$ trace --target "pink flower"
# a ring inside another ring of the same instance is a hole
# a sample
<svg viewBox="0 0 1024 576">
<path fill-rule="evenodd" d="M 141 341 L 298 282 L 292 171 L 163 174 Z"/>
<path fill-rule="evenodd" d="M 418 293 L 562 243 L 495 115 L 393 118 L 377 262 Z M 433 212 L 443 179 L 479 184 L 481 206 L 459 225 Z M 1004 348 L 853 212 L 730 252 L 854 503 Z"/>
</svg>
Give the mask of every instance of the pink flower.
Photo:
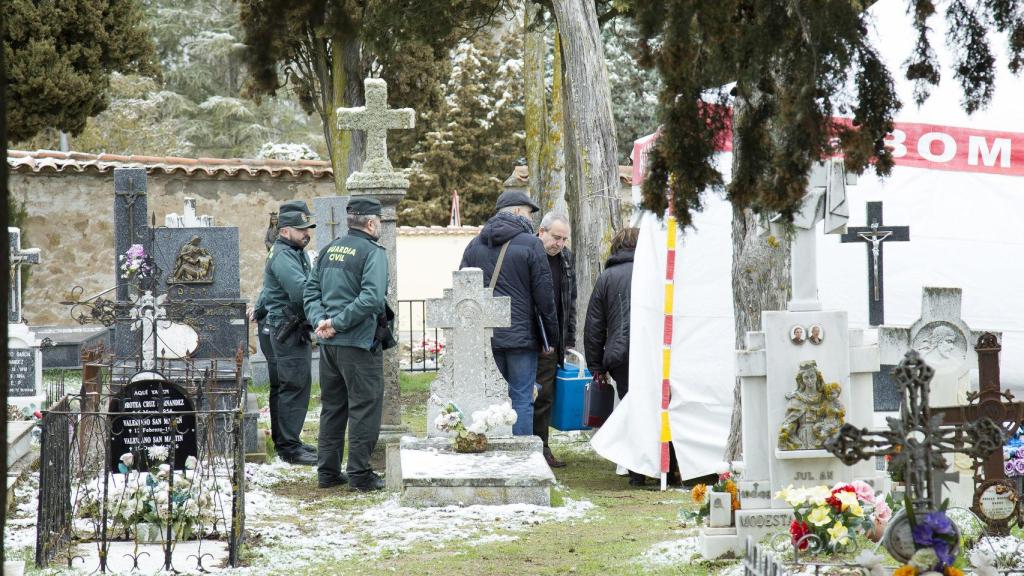
<svg viewBox="0 0 1024 576">
<path fill-rule="evenodd" d="M 1013 462 L 1018 475 L 1024 475 L 1024 459 L 1018 459 Z"/>
<path fill-rule="evenodd" d="M 857 496 L 860 501 L 871 504 L 875 503 L 875 496 L 874 489 L 865 482 L 858 480 L 851 482 L 851 485 L 854 489 Z"/>
<path fill-rule="evenodd" d="M 880 499 L 874 503 L 874 511 L 875 519 L 883 524 L 888 523 L 892 516 L 892 511 L 888 504 L 884 500 Z"/>
</svg>

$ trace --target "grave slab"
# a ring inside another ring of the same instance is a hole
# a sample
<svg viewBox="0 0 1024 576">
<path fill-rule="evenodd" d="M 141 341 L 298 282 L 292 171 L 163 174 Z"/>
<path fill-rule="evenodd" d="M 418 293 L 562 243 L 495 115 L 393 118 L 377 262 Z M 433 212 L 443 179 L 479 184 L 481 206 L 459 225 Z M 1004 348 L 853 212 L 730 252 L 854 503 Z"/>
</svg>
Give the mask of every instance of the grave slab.
<svg viewBox="0 0 1024 576">
<path fill-rule="evenodd" d="M 44 369 L 58 368 L 71 369 L 77 369 L 82 367 L 81 355 L 82 350 L 92 348 L 102 344 L 107 350 L 111 350 L 111 341 L 112 331 L 106 327 L 84 326 L 70 326 L 48 325 L 46 326 L 36 326 L 32 328 L 39 339 L 43 342 L 42 353 L 42 365 Z"/>
<path fill-rule="evenodd" d="M 449 439 L 441 438 L 418 439 L 406 436 L 400 442 L 401 503 L 405 506 L 440 506 L 501 505 L 514 503 L 550 506 L 550 489 L 555 485 L 555 478 L 542 455 L 542 441 L 536 436 L 491 439 L 487 452 L 476 454 L 462 454 L 454 452 Z"/>
<path fill-rule="evenodd" d="M 31 451 L 32 444 L 31 437 L 31 433 L 35 426 L 35 421 L 11 421 L 7 423 L 7 465 L 9 469 L 23 457 Z"/>
</svg>

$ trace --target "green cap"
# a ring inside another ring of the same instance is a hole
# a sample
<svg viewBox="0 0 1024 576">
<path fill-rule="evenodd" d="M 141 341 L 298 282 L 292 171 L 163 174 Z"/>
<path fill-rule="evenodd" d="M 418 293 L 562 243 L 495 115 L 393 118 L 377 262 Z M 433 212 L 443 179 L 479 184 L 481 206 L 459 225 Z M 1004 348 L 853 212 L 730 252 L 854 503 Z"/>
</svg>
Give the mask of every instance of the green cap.
<svg viewBox="0 0 1024 576">
<path fill-rule="evenodd" d="M 305 202 L 301 200 L 296 200 L 282 203 L 279 210 L 278 224 L 280 228 L 289 227 L 300 229 L 311 228 L 315 228 L 316 225 L 311 217 L 310 212 Z"/>
<path fill-rule="evenodd" d="M 382 206 L 379 200 L 369 197 L 357 197 L 349 200 L 346 210 L 348 214 L 357 215 L 373 215 L 380 216 L 382 213 Z"/>
</svg>

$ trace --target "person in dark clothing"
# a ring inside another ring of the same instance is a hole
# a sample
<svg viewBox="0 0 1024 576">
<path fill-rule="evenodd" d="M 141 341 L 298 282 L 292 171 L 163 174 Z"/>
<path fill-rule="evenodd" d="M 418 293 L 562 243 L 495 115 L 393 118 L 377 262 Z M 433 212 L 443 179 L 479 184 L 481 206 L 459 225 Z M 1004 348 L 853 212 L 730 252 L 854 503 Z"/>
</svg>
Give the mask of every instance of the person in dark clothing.
<svg viewBox="0 0 1024 576">
<path fill-rule="evenodd" d="M 610 375 L 616 385 L 616 390 L 620 400 L 627 394 L 629 385 L 630 305 L 633 262 L 639 232 L 639 228 L 625 228 L 612 239 L 611 254 L 606 263 L 605 268 L 598 278 L 589 302 L 584 331 L 584 341 L 586 361 L 595 381 L 600 381 Z M 641 474 L 630 471 L 630 486 L 643 486 L 646 478 Z"/>
<path fill-rule="evenodd" d="M 554 355 L 553 343 L 545 338 L 559 333 L 553 293 L 551 273 L 542 241 L 534 235 L 532 223 L 527 216 L 540 208 L 523 192 L 506 191 L 499 196 L 496 204 L 497 214 L 486 223 L 481 232 L 465 249 L 460 268 L 474 267 L 483 270 L 485 285 L 490 286 L 497 267 L 498 271 L 494 287 L 494 296 L 508 296 L 511 300 L 511 325 L 506 328 L 494 328 L 491 346 L 496 365 L 508 384 L 511 403 L 518 417 L 513 427 L 513 435 L 533 435 L 533 391 L 536 381 L 538 350 Z"/>
<path fill-rule="evenodd" d="M 538 236 L 543 243 L 552 277 L 556 311 L 558 322 L 558 332 L 548 335 L 549 342 L 556 350 L 554 355 L 539 354 L 536 380 L 541 387 L 534 402 L 534 433 L 543 440 L 543 454 L 549 466 L 553 468 L 565 467 L 565 463 L 556 459 L 550 449 L 548 440 L 557 369 L 564 364 L 566 349 L 575 349 L 577 287 L 572 253 L 565 245 L 571 234 L 570 222 L 563 213 L 549 212 L 541 221 Z"/>
</svg>

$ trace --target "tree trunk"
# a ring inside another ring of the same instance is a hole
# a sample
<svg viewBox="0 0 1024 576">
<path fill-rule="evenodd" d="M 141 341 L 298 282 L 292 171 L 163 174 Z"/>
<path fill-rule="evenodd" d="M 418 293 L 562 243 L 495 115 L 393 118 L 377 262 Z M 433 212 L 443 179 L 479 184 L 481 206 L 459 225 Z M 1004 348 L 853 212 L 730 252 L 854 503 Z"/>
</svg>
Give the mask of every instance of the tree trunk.
<svg viewBox="0 0 1024 576">
<path fill-rule="evenodd" d="M 545 64 L 546 48 L 545 33 L 541 25 L 541 6 L 528 0 L 524 12 L 524 105 L 526 143 L 526 157 L 529 170 L 529 194 L 542 208 L 546 209 L 544 194 L 546 187 L 546 166 L 542 159 L 547 141 L 547 104 L 545 78 Z"/>
<path fill-rule="evenodd" d="M 578 327 L 584 326 L 587 305 L 612 236 L 621 226 L 621 215 L 618 206 L 618 175 L 615 128 L 612 112 L 610 90 L 600 30 L 593 0 L 554 0 L 553 7 L 561 40 L 564 85 L 566 194 L 572 224 L 573 246 L 575 254 L 579 305 L 577 309 Z"/>
<path fill-rule="evenodd" d="M 747 332 L 761 330 L 761 314 L 763 310 L 784 310 L 789 297 L 790 289 L 789 267 L 790 253 L 789 243 L 782 239 L 759 236 L 757 219 L 751 211 L 733 207 L 732 230 L 733 255 L 732 260 L 732 280 L 734 307 L 735 347 L 739 349 L 745 348 L 745 336 Z M 736 378 L 734 388 L 734 405 L 725 455 L 726 462 L 740 459 L 742 447 L 741 390 L 740 379 Z"/>
<path fill-rule="evenodd" d="M 345 186 L 347 178 L 351 173 L 360 169 L 362 164 L 364 135 L 360 132 L 339 129 L 337 123 L 337 108 L 362 105 L 363 97 L 361 58 L 361 43 L 358 39 L 337 35 L 331 39 L 330 52 L 326 53 L 330 61 L 325 63 L 322 69 L 330 70 L 328 74 L 317 79 L 324 93 L 324 100 L 327 104 L 322 119 L 325 125 L 324 131 L 328 141 L 328 148 L 334 176 L 335 192 L 338 196 L 347 194 Z"/>
<path fill-rule="evenodd" d="M 563 67 L 560 35 L 556 29 L 555 34 L 553 61 L 553 80 L 550 113 L 542 159 L 544 164 L 545 186 L 543 197 L 550 209 L 565 214 L 569 213 L 566 197 L 564 129 L 564 112 Z"/>
</svg>

